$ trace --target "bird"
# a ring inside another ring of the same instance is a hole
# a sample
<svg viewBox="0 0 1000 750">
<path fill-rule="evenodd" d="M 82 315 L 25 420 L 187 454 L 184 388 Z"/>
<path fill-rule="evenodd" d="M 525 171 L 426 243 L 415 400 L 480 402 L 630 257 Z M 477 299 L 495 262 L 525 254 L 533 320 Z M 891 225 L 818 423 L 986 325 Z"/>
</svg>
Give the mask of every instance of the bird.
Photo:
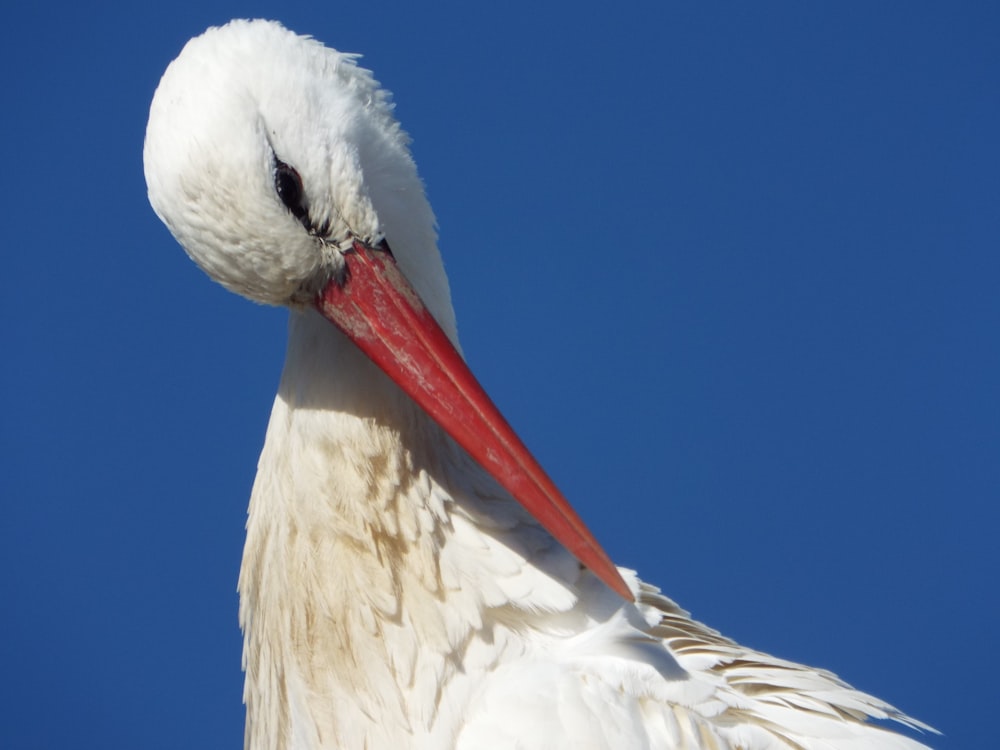
<svg viewBox="0 0 1000 750">
<path fill-rule="evenodd" d="M 632 571 L 616 567 L 474 378 L 462 354 L 434 217 L 389 94 L 356 59 L 270 20 L 234 20 L 191 39 L 164 73 L 152 99 L 142 154 L 149 202 L 184 250 L 214 281 L 255 302 L 289 308 L 288 350 L 249 501 L 245 546 L 238 584 L 243 640 L 245 747 L 252 750 L 359 748 L 557 749 L 910 750 L 927 747 L 914 737 L 936 730 L 827 672 L 746 648 L 702 623 Z"/>
</svg>

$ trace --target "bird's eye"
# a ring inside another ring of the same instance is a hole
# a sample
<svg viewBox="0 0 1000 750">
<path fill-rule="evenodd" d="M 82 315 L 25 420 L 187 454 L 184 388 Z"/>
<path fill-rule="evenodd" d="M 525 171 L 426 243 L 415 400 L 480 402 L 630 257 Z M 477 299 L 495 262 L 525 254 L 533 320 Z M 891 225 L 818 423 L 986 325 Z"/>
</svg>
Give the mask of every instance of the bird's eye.
<svg viewBox="0 0 1000 750">
<path fill-rule="evenodd" d="M 274 177 L 274 185 L 279 198 L 295 217 L 304 222 L 307 220 L 307 211 L 301 177 L 293 167 L 275 158 Z"/>
</svg>

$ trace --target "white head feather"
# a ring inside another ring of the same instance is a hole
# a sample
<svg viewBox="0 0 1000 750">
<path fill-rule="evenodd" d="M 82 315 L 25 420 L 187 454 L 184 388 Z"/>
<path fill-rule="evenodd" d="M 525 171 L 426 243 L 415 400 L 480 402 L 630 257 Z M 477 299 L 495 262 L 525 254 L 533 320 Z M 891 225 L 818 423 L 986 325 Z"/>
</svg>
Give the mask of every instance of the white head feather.
<svg viewBox="0 0 1000 750">
<path fill-rule="evenodd" d="M 409 139 L 393 117 L 390 95 L 349 56 L 267 21 L 235 21 L 192 39 L 167 69 L 153 99 L 144 150 L 145 171 L 151 205 L 192 258 L 210 276 L 237 293 L 267 304 L 306 303 L 342 265 L 340 250 L 354 238 L 374 242 L 386 237 L 401 269 L 451 339 L 457 338 L 448 284 L 437 248 L 434 218 L 408 149 Z M 274 186 L 277 160 L 293 167 L 301 177 L 311 230 L 283 204 Z"/>
</svg>

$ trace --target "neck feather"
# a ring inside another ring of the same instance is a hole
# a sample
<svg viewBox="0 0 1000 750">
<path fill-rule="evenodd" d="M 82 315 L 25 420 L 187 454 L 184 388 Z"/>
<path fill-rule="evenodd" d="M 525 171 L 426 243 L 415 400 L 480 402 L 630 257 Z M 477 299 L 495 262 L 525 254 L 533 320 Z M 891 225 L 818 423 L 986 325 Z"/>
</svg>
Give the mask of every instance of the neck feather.
<svg viewBox="0 0 1000 750">
<path fill-rule="evenodd" d="M 256 749 L 453 746 L 467 704 L 484 675 L 528 648 L 524 632 L 536 628 L 550 614 L 575 607 L 580 567 L 549 535 L 344 336 L 312 310 L 292 313 L 286 364 L 270 421 L 249 508 L 247 538 L 239 585 L 246 676 L 247 746 Z"/>
<path fill-rule="evenodd" d="M 454 599 L 462 591 L 443 591 L 441 551 L 453 531 L 451 493 L 440 484 L 460 454 L 423 412 L 336 330 L 314 312 L 292 312 L 287 360 L 273 410 L 250 503 L 244 559 L 239 582 L 241 623 L 245 633 L 247 740 L 254 747 L 362 747 L 380 732 L 388 745 L 394 737 L 418 730 L 414 722 L 434 723 L 434 705 L 422 705 L 415 690 L 425 669 L 441 674 L 449 655 L 461 648 L 481 619 L 479 602 L 455 610 Z M 364 736 L 347 736 L 346 731 L 364 732 Z M 439 456 L 431 447 L 450 452 Z"/>
</svg>

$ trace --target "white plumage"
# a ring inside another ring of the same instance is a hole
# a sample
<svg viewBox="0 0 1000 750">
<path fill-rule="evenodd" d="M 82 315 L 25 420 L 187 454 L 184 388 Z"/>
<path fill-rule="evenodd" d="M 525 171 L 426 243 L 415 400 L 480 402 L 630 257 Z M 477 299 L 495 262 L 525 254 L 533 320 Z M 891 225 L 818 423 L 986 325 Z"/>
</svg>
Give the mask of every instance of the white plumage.
<svg viewBox="0 0 1000 750">
<path fill-rule="evenodd" d="M 413 290 L 457 347 L 454 315 L 429 207 L 387 95 L 353 59 L 267 21 L 235 21 L 192 40 L 167 70 L 152 102 L 144 155 L 151 204 L 189 254 L 213 279 L 254 300 L 291 307 L 287 358 L 251 497 L 240 588 L 246 676 L 247 747 L 257 750 L 340 748 L 538 748 L 909 749 L 924 745 L 869 722 L 883 718 L 926 729 L 882 701 L 854 690 L 833 675 L 741 647 L 698 622 L 657 591 L 623 570 L 634 604 L 610 590 L 617 573 L 587 570 L 486 471 L 354 344 L 367 333 L 332 326 L 312 303 L 331 284 L 347 286 L 358 273 L 351 261 L 386 242 Z"/>
</svg>

